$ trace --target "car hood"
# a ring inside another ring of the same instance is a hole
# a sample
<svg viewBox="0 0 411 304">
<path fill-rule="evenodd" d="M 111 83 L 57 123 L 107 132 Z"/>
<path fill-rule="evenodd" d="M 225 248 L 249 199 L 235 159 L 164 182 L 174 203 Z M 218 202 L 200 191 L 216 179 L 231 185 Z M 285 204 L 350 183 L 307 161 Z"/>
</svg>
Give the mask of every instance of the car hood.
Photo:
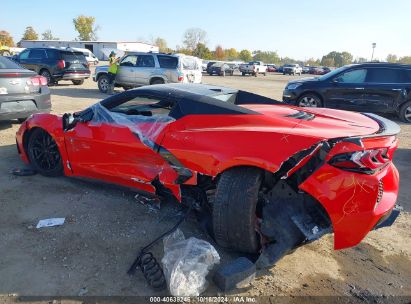
<svg viewBox="0 0 411 304">
<path fill-rule="evenodd" d="M 283 105 L 241 105 L 256 112 L 263 114 L 265 117 L 264 121 L 276 129 L 282 129 L 283 132 L 289 134 L 300 134 L 306 136 L 314 137 L 322 139 L 327 139 L 358 136 L 368 136 L 379 132 L 380 128 L 379 123 L 375 120 L 363 114 L 346 111 L 323 108 L 302 108 Z"/>
<path fill-rule="evenodd" d="M 98 72 L 104 71 L 108 71 L 109 66 L 107 65 L 103 65 L 105 66 L 97 66 L 95 69 L 96 74 Z"/>
<path fill-rule="evenodd" d="M 319 77 L 305 77 L 307 78 L 303 78 L 289 81 L 288 84 L 300 83 L 313 82 L 318 81 L 319 79 Z"/>
</svg>

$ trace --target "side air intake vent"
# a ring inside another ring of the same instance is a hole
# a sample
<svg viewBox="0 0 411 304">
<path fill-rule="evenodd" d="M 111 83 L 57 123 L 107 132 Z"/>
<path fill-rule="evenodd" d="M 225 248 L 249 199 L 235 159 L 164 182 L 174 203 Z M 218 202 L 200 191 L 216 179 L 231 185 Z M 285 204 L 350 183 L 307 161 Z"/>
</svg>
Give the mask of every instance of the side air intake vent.
<svg viewBox="0 0 411 304">
<path fill-rule="evenodd" d="M 313 114 L 302 111 L 298 111 L 297 113 L 288 115 L 285 117 L 289 117 L 302 120 L 311 120 L 315 118 L 315 115 Z"/>
</svg>

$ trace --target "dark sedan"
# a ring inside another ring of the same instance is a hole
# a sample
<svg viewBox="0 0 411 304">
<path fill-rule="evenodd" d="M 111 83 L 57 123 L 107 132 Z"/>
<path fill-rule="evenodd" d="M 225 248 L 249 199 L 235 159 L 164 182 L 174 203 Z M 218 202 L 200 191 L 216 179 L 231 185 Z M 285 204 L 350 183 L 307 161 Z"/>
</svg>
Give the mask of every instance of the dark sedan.
<svg viewBox="0 0 411 304">
<path fill-rule="evenodd" d="M 32 114 L 44 112 L 49 113 L 51 108 L 50 92 L 48 87 L 46 78 L 38 75 L 34 72 L 26 69 L 11 60 L 4 57 L 0 56 L 0 120 L 17 119 L 23 121 Z"/>
<path fill-rule="evenodd" d="M 215 74 L 221 76 L 231 75 L 231 77 L 234 73 L 234 69 L 227 64 L 226 63 L 216 62 L 218 63 L 214 63 L 209 69 L 209 72 L 208 70 L 209 75 L 213 75 Z"/>
<path fill-rule="evenodd" d="M 386 113 L 393 113 L 398 115 L 401 120 L 411 123 L 411 65 L 394 64 L 384 63 L 367 63 L 365 64 L 356 64 L 348 65 L 332 71 L 322 76 L 295 80 L 288 83 L 283 93 L 283 101 L 286 103 L 306 107 L 324 107 L 365 112 Z"/>
</svg>

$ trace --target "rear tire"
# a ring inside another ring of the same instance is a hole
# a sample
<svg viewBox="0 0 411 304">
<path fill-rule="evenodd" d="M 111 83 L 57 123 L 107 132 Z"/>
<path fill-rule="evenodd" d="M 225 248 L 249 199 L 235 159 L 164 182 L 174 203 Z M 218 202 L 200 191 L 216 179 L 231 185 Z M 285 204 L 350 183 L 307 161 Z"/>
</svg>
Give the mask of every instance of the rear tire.
<svg viewBox="0 0 411 304">
<path fill-rule="evenodd" d="M 44 69 L 40 71 L 39 75 L 40 75 L 46 78 L 47 80 L 47 85 L 50 85 L 53 81 L 51 74 L 48 70 Z"/>
<path fill-rule="evenodd" d="M 84 82 L 84 80 L 72 80 L 72 83 L 75 85 L 82 85 Z"/>
<path fill-rule="evenodd" d="M 104 75 L 106 74 L 102 75 L 98 78 L 98 85 L 99 91 L 103 93 L 107 93 L 109 88 L 109 80 L 108 75 Z"/>
<path fill-rule="evenodd" d="M 213 229 L 216 242 L 221 246 L 234 250 L 247 253 L 255 253 L 260 249 L 260 244 L 256 230 L 256 208 L 258 199 L 258 195 L 262 181 L 262 173 L 260 169 L 253 167 L 237 167 L 224 172 L 221 176 L 218 183 L 213 206 Z"/>
<path fill-rule="evenodd" d="M 409 101 L 407 102 L 401 106 L 399 113 L 399 117 L 402 121 L 407 123 L 411 123 L 411 101 Z"/>
<path fill-rule="evenodd" d="M 242 72 L 242 76 L 245 76 L 247 74 L 244 72 Z"/>
<path fill-rule="evenodd" d="M 59 151 L 58 147 L 55 141 L 50 134 L 41 128 L 36 128 L 32 133 L 29 138 L 27 149 L 28 154 L 30 162 L 34 169 L 44 176 L 54 177 L 63 175 L 63 167 L 61 155 Z"/>
</svg>

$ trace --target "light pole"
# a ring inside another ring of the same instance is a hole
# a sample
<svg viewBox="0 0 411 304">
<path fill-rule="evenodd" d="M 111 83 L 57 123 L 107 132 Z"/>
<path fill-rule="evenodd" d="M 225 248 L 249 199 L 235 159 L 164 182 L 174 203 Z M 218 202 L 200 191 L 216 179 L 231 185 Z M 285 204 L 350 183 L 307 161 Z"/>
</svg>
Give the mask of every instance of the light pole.
<svg viewBox="0 0 411 304">
<path fill-rule="evenodd" d="M 372 43 L 372 54 L 371 61 L 373 61 L 374 52 L 376 45 L 376 43 Z"/>
</svg>

